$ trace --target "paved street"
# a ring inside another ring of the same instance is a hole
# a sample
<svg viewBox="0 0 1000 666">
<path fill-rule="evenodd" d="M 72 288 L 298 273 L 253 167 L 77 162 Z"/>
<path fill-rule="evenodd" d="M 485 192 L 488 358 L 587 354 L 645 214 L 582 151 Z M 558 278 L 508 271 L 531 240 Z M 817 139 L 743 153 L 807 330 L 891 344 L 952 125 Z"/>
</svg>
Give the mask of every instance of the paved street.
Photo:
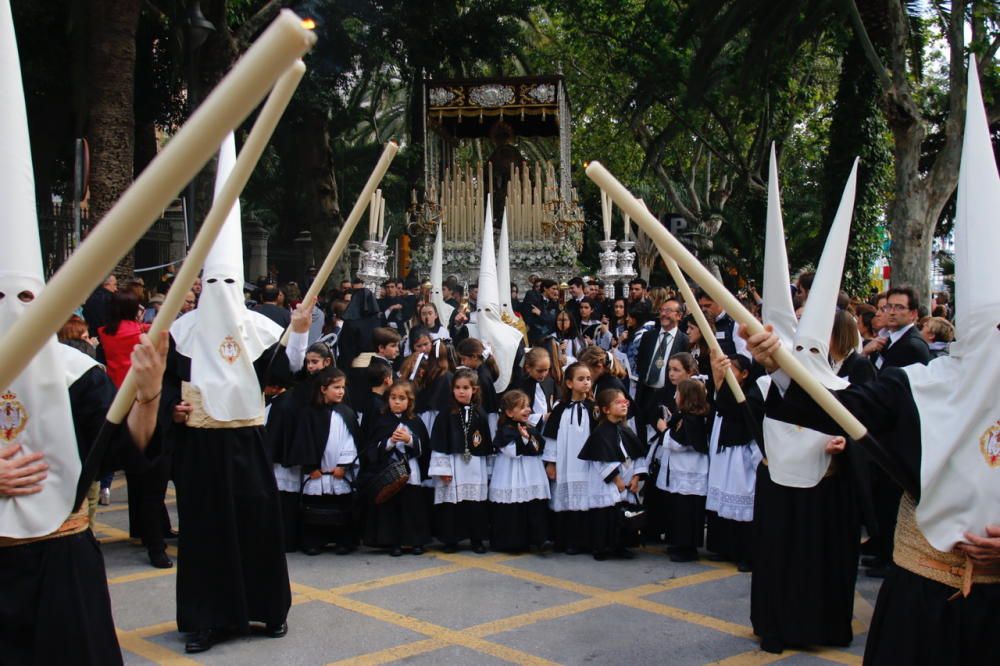
<svg viewBox="0 0 1000 666">
<path fill-rule="evenodd" d="M 646 549 L 633 561 L 594 562 L 589 556 L 472 554 L 467 552 L 450 555 L 433 549 L 424 555 L 395 558 L 369 549 L 344 557 L 289 555 L 289 566 L 294 597 L 286 639 L 242 638 L 218 646 L 194 659 L 183 654 L 183 639 L 175 627 L 175 569 L 160 571 L 149 566 L 143 547 L 128 541 L 124 478 L 116 478 L 112 506 L 99 508 L 97 533 L 104 549 L 115 616 L 126 664 L 377 664 L 403 662 L 410 664 L 623 664 L 669 664 L 673 666 L 704 664 L 859 664 L 878 584 L 862 576 L 855 602 L 855 642 L 847 649 L 773 655 L 759 652 L 749 625 L 750 576 L 725 563 L 674 564 L 658 549 Z"/>
</svg>

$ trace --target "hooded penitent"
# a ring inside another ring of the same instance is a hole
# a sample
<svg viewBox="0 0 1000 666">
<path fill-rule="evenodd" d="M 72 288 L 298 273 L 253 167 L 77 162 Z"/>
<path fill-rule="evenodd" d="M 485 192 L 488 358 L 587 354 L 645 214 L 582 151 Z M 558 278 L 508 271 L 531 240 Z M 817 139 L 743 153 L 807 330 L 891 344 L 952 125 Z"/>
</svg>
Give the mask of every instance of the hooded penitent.
<svg viewBox="0 0 1000 666">
<path fill-rule="evenodd" d="M 500 231 L 497 258 L 497 267 L 498 285 L 501 314 L 511 320 L 514 316 L 511 300 L 510 250 L 508 225 L 506 209 L 504 209 Z"/>
<path fill-rule="evenodd" d="M 478 288 L 476 325 L 480 339 L 490 347 L 500 370 L 500 374 L 494 385 L 497 392 L 506 390 L 510 380 L 522 335 L 517 329 L 503 322 L 501 317 L 500 296 L 495 253 L 493 241 L 492 204 L 488 195 L 486 210 Z"/>
<path fill-rule="evenodd" d="M 20 456 L 41 452 L 49 469 L 40 493 L 19 497 L 0 497 L 0 536 L 18 538 L 42 536 L 54 532 L 71 513 L 81 462 L 73 425 L 68 387 L 96 363 L 90 357 L 57 341 L 54 335 L 10 386 L 0 387 L 0 449 L 18 443 L 21 447 Z M 32 164 L 18 53 L 9 2 L 2 0 L 0 4 L 0 90 L 5 101 L 0 106 L 0 153 L 3 157 L 4 176 L 0 179 L 0 200 L 4 201 L 5 211 L 1 218 L 3 241 L 0 245 L 0 337 L 10 329 L 44 287 L 43 268 L 38 232 Z"/>
<path fill-rule="evenodd" d="M 949 552 L 966 531 L 982 534 L 986 524 L 996 524 L 1000 497 L 1000 368 L 1000 269 L 996 256 L 1000 243 L 1000 183 L 974 59 L 970 56 L 965 131 L 957 195 L 955 230 L 955 281 L 956 339 L 947 355 L 935 359 L 926 366 L 915 364 L 905 368 L 920 419 L 921 443 L 920 498 L 915 512 L 919 527 L 934 548 Z"/>
<path fill-rule="evenodd" d="M 442 289 L 443 285 L 443 244 L 441 223 L 437 227 L 430 278 L 431 286 L 431 302 L 436 306 L 439 316 L 439 323 L 445 326 L 449 324 L 454 308 L 445 302 Z"/>
<path fill-rule="evenodd" d="M 789 288 L 789 275 L 778 187 L 775 153 L 772 145 L 770 167 L 762 315 L 764 322 L 772 325 L 782 341 L 817 380 L 831 390 L 847 387 L 847 382 L 834 373 L 829 361 L 829 344 L 848 240 L 856 187 L 857 159 L 854 164 L 827 239 L 810 294 L 803 309 L 801 320 L 796 321 Z M 829 466 L 830 456 L 824 449 L 832 436 L 765 416 L 763 427 L 770 475 L 777 484 L 790 487 L 813 487 L 822 480 Z"/>
<path fill-rule="evenodd" d="M 202 292 L 197 309 L 179 318 L 170 328 L 178 352 L 191 359 L 191 383 L 199 390 L 206 413 L 217 421 L 232 421 L 256 418 L 263 414 L 264 403 L 253 364 L 265 351 L 279 340 L 283 332 L 282 328 L 266 317 L 246 308 L 243 293 L 244 280 L 242 235 L 239 203 L 237 199 L 205 261 L 202 277 Z M 217 196 L 236 162 L 235 140 L 230 132 L 220 149 L 215 188 Z"/>
</svg>

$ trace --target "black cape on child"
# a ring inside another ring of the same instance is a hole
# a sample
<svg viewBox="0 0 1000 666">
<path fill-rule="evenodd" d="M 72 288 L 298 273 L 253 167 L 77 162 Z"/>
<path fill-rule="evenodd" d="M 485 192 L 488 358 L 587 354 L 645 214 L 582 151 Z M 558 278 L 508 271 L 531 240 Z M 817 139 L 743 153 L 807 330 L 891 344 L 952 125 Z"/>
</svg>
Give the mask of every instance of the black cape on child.
<svg viewBox="0 0 1000 666">
<path fill-rule="evenodd" d="M 494 449 L 487 416 L 482 407 L 476 406 L 468 406 L 461 409 L 469 410 L 469 421 L 467 435 L 463 428 L 461 412 L 441 413 L 435 423 L 431 441 L 431 445 L 434 452 L 456 455 L 464 454 L 467 450 L 472 456 L 488 456 L 494 454 Z"/>
</svg>

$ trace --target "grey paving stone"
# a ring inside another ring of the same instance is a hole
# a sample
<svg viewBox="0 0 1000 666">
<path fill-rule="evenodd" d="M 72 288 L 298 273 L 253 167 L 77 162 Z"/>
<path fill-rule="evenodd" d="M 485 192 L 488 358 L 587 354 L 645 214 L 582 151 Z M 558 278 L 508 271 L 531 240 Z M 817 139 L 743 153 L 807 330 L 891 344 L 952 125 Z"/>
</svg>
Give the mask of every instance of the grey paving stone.
<svg viewBox="0 0 1000 666">
<path fill-rule="evenodd" d="M 681 577 L 710 569 L 708 565 L 696 563 L 672 563 L 665 555 L 635 550 L 636 557 L 632 560 L 608 560 L 601 562 L 595 561 L 592 556 L 585 554 L 571 556 L 563 554 L 548 554 L 544 558 L 533 554 L 502 563 L 518 568 L 608 590 L 619 590 L 663 580 Z"/>
<path fill-rule="evenodd" d="M 645 597 L 646 599 L 746 626 L 750 626 L 750 591 L 751 579 L 749 574 L 737 574 L 727 578 L 661 592 Z"/>
<path fill-rule="evenodd" d="M 578 600 L 581 596 L 571 592 L 480 570 L 465 570 L 381 589 L 355 593 L 350 597 L 445 627 L 459 629 Z"/>
<path fill-rule="evenodd" d="M 319 665 L 397 646 L 426 638 L 420 634 L 321 602 L 308 602 L 292 606 L 289 616 L 289 634 L 280 640 L 257 636 L 239 637 L 215 646 L 210 651 L 192 656 L 204 664 L 243 666 L 247 664 L 274 664 Z M 184 636 L 175 631 L 146 639 L 180 654 L 183 654 Z"/>
<path fill-rule="evenodd" d="M 419 556 L 405 555 L 401 557 L 393 558 L 379 551 L 362 549 L 348 555 L 338 556 L 329 551 L 317 556 L 308 556 L 301 553 L 288 553 L 287 558 L 290 578 L 295 582 L 322 589 L 363 582 L 449 564 L 427 554 Z"/>
<path fill-rule="evenodd" d="M 132 630 L 169 621 L 176 621 L 176 577 L 171 575 L 126 583 L 109 585 L 115 622 L 118 628 L 124 630 Z"/>
<path fill-rule="evenodd" d="M 490 636 L 491 641 L 528 652 L 562 664 L 592 663 L 597 664 L 667 664 L 681 666 L 709 663 L 756 648 L 756 643 L 692 624 L 631 608 L 613 605 L 570 616 L 540 622 L 512 631 Z"/>
</svg>

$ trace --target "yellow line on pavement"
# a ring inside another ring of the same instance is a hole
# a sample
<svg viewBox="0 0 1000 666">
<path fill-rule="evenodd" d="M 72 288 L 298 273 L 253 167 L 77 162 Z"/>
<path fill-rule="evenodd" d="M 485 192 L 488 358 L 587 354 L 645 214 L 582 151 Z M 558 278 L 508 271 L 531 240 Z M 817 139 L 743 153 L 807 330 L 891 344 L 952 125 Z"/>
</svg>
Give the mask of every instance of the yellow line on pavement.
<svg viewBox="0 0 1000 666">
<path fill-rule="evenodd" d="M 176 572 L 176 568 L 164 569 L 158 569 L 152 568 L 144 571 L 109 578 L 107 581 L 109 585 L 114 585 L 134 582 L 172 575 Z"/>
<path fill-rule="evenodd" d="M 430 638 L 358 656 L 348 658 L 331 663 L 327 666 L 376 666 L 416 656 L 449 646 L 448 642 L 435 638 Z"/>
<path fill-rule="evenodd" d="M 525 652 L 480 639 L 457 630 L 448 628 L 356 600 L 296 583 L 292 583 L 293 592 L 301 593 L 350 611 L 385 622 L 453 644 L 458 645 L 514 663 L 529 666 L 549 665 L 555 663 Z"/>
<path fill-rule="evenodd" d="M 466 568 L 457 564 L 450 564 L 403 573 L 372 580 L 335 587 L 328 590 L 329 592 L 342 595 L 348 595 L 416 581 L 461 571 Z"/>
<path fill-rule="evenodd" d="M 606 593 L 606 589 L 579 583 L 499 563 L 491 558 L 480 558 L 469 556 L 453 554 L 440 554 L 438 558 L 463 565 L 467 568 L 477 568 L 543 585 L 573 592 L 585 596 L 596 596 Z"/>
<path fill-rule="evenodd" d="M 121 647 L 126 650 L 146 659 L 165 666 L 198 666 L 201 662 L 195 661 L 177 653 L 165 647 L 146 640 L 136 632 L 119 631 L 118 636 Z"/>
<path fill-rule="evenodd" d="M 769 653 L 758 649 L 753 650 L 731 656 L 721 660 L 706 665 L 709 666 L 762 666 L 776 662 L 794 654 L 798 654 L 797 651 L 788 650 L 780 654 Z"/>
</svg>

